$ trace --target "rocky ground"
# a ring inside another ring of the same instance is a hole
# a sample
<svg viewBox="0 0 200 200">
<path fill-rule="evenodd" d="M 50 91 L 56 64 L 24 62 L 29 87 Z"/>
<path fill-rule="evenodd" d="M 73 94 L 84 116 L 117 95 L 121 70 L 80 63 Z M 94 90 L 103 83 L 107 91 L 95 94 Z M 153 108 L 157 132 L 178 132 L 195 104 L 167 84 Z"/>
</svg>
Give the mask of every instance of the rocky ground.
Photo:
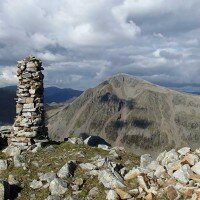
<svg viewBox="0 0 200 200">
<path fill-rule="evenodd" d="M 120 147 L 110 147 L 106 145 L 99 145 L 96 147 L 89 146 L 89 139 L 83 140 L 79 138 L 69 138 L 68 141 L 58 144 L 49 144 L 40 149 L 38 147 L 31 152 L 23 152 L 22 154 L 18 148 L 6 148 L 0 154 L 0 199 L 45 200 L 57 200 L 61 199 L 70 200 L 82 199 L 89 200 L 97 200 L 144 199 L 148 200 L 155 199 L 168 199 L 172 200 L 177 199 L 187 199 L 196 200 L 200 199 L 200 149 L 192 151 L 187 147 L 177 150 L 163 151 L 155 160 L 148 154 L 137 157 L 132 153 L 126 151 Z"/>
</svg>

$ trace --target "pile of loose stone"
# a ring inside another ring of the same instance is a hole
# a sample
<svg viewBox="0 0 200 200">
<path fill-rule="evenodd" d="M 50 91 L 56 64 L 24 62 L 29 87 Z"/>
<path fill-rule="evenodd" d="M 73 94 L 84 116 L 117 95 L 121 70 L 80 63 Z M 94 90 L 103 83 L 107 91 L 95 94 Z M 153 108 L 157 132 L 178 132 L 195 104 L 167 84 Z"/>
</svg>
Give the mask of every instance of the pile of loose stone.
<svg viewBox="0 0 200 200">
<path fill-rule="evenodd" d="M 121 164 L 116 161 L 120 159 L 121 152 L 125 152 L 124 148 L 118 147 L 111 148 L 106 145 L 98 145 L 98 148 L 108 151 L 108 156 L 104 157 L 104 156 L 97 155 L 91 158 L 89 162 L 78 162 L 76 159 L 67 161 L 63 166 L 56 171 L 52 171 L 47 173 L 38 173 L 38 178 L 30 182 L 30 188 L 36 192 L 38 192 L 45 188 L 49 190 L 49 195 L 45 200 L 58 200 L 62 199 L 69 200 L 76 200 L 78 195 L 83 189 L 85 182 L 83 176 L 77 176 L 76 172 L 78 168 L 83 170 L 83 174 L 87 176 L 88 179 L 95 180 L 105 188 L 105 196 L 100 199 L 114 200 L 127 199 L 131 200 L 136 199 L 144 199 L 148 200 L 159 199 L 163 199 L 164 195 L 168 199 L 173 200 L 177 199 L 200 200 L 200 148 L 193 151 L 187 147 L 182 148 L 177 151 L 173 149 L 169 151 L 165 151 L 158 155 L 157 159 L 153 159 L 149 154 L 142 155 L 140 158 L 140 162 L 139 166 L 134 166 L 133 168 L 127 167 L 130 163 L 130 159 Z M 87 195 L 84 199 L 89 200 L 93 200 L 100 195 L 97 187 L 93 187 L 89 191 Z M 13 153 L 16 167 L 24 167 L 22 159 L 20 161 L 20 154 L 16 155 L 12 149 L 7 149 L 7 154 Z M 87 144 L 88 140 L 87 138 L 84 142 L 81 138 L 69 138 L 68 142 L 75 144 L 73 145 Z M 0 160 L 0 170 L 4 170 L 7 166 L 5 161 Z M 75 158 L 88 156 L 76 151 Z M 70 197 L 63 197 L 69 190 L 72 191 Z M 48 149 L 54 148 L 49 145 Z M 31 199 L 35 199 L 33 194 Z M 33 164 L 36 166 L 39 164 L 35 163 Z"/>
<path fill-rule="evenodd" d="M 30 56 L 23 60 L 18 62 L 18 66 L 17 75 L 19 82 L 17 90 L 17 98 L 16 113 L 17 113 L 13 127 L 13 131 L 8 140 L 9 144 L 16 146 L 20 146 L 22 150 L 23 149 L 27 149 L 34 143 L 33 140 L 40 137 L 45 135 L 44 118 L 43 92 L 43 75 L 41 70 L 43 70 L 42 66 L 42 62 L 34 57 Z"/>
</svg>

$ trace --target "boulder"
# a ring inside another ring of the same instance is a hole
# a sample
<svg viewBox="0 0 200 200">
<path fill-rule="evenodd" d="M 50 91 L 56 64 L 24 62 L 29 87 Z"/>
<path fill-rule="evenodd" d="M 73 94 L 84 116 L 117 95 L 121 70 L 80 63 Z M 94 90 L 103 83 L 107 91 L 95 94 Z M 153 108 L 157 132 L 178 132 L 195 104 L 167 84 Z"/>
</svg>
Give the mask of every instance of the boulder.
<svg viewBox="0 0 200 200">
<path fill-rule="evenodd" d="M 138 169 L 134 168 L 128 172 L 124 177 L 124 180 L 130 180 L 136 178 L 140 173 L 140 171 Z"/>
<path fill-rule="evenodd" d="M 56 173 L 52 172 L 47 172 L 49 173 L 38 173 L 39 179 L 42 181 L 47 181 L 45 182 L 49 183 L 56 178 Z"/>
</svg>

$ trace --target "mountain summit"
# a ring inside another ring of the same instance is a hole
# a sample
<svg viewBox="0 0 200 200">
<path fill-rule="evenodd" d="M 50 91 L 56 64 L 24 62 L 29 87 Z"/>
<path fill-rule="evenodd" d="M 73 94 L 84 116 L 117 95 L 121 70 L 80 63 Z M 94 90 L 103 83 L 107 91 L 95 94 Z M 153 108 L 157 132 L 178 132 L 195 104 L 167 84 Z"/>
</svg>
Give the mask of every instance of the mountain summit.
<svg viewBox="0 0 200 200">
<path fill-rule="evenodd" d="M 131 149 L 140 154 L 147 152 L 151 152 L 155 153 L 168 148 L 176 148 L 189 145 L 190 147 L 197 148 L 200 141 L 200 97 L 198 96 L 179 92 L 155 85 L 141 79 L 125 74 L 118 74 L 108 79 L 96 87 L 88 90 L 70 104 L 63 107 L 52 115 L 49 114 L 48 125 L 50 137 L 57 140 L 63 140 L 70 135 L 79 135 L 85 133 L 92 135 L 98 135 L 114 145 L 122 145 Z"/>
</svg>

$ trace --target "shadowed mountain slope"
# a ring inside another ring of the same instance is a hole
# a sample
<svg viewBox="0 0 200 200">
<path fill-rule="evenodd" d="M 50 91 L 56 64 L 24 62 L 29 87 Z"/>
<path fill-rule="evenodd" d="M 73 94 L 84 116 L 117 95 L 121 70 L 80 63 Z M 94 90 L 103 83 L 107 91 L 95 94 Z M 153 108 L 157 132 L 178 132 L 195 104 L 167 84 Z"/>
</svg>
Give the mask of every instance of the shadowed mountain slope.
<svg viewBox="0 0 200 200">
<path fill-rule="evenodd" d="M 70 104 L 64 106 L 60 108 L 53 114 L 47 113 L 49 118 L 48 123 L 49 133 L 51 138 L 57 140 L 61 140 L 70 135 L 77 135 L 85 133 L 92 135 L 98 135 L 110 143 L 116 145 L 122 145 L 134 150 L 139 154 L 147 152 L 157 152 L 167 148 L 176 148 L 188 145 L 192 147 L 198 147 L 200 140 L 200 96 L 179 92 L 155 85 L 138 78 L 124 74 L 120 74 L 114 76 L 92 89 L 88 89 L 83 94 Z"/>
</svg>

